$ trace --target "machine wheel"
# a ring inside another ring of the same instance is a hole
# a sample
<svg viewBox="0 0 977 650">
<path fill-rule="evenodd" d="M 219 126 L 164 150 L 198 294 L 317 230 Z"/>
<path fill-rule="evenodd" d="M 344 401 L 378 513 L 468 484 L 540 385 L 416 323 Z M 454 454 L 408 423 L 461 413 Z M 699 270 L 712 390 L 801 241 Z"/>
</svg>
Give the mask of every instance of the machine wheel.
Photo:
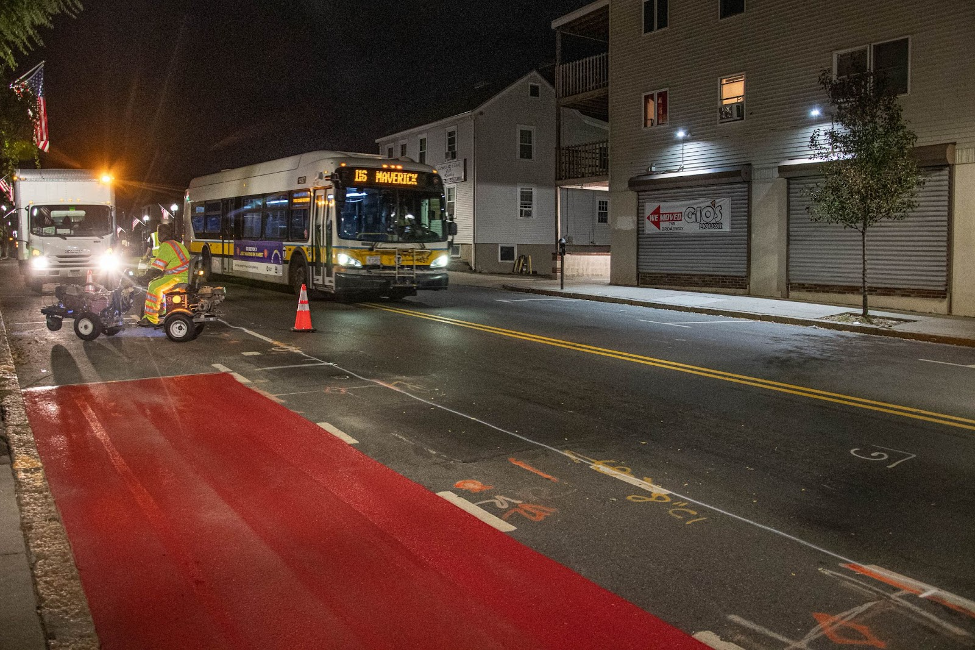
<svg viewBox="0 0 977 650">
<path fill-rule="evenodd" d="M 188 314 L 182 313 L 173 313 L 165 318 L 164 323 L 164 330 L 167 336 L 171 341 L 179 343 L 191 341 L 197 336 L 197 331 L 192 319 Z"/>
<path fill-rule="evenodd" d="M 52 316 L 46 316 L 46 324 L 47 328 L 51 331 L 59 331 L 62 327 L 63 319 L 58 317 Z"/>
<path fill-rule="evenodd" d="M 210 281 L 212 278 L 212 255 L 209 248 L 204 248 L 204 249 L 201 255 L 201 267 L 204 273 L 200 281 L 205 283 Z"/>
<path fill-rule="evenodd" d="M 103 333 L 107 336 L 113 336 L 117 334 L 122 331 L 123 327 L 118 326 L 114 327 L 104 328 Z"/>
<path fill-rule="evenodd" d="M 83 340 L 88 341 L 95 340 L 101 333 L 102 328 L 98 316 L 89 312 L 84 312 L 75 318 L 74 329 L 76 335 Z"/>
<path fill-rule="evenodd" d="M 299 295 L 303 284 L 308 285 L 308 265 L 304 257 L 299 255 L 297 261 L 294 256 L 289 266 L 289 273 L 290 285 L 296 295 Z"/>
<path fill-rule="evenodd" d="M 196 323 L 194 326 L 194 334 L 193 339 L 197 338 L 203 331 L 205 328 L 205 324 L 201 323 Z"/>
</svg>

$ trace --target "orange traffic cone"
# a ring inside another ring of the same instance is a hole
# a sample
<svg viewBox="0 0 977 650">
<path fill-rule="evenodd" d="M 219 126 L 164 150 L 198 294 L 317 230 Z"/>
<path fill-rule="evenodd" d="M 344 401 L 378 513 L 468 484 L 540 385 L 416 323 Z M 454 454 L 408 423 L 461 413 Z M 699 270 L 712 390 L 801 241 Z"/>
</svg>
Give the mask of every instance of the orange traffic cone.
<svg viewBox="0 0 977 650">
<path fill-rule="evenodd" d="M 304 283 L 301 287 L 294 328 L 293 326 L 292 331 L 296 332 L 313 332 L 317 331 L 312 326 L 306 287 Z"/>
<path fill-rule="evenodd" d="M 89 292 L 94 291 L 93 272 L 91 268 L 87 270 L 86 278 L 85 291 Z"/>
</svg>

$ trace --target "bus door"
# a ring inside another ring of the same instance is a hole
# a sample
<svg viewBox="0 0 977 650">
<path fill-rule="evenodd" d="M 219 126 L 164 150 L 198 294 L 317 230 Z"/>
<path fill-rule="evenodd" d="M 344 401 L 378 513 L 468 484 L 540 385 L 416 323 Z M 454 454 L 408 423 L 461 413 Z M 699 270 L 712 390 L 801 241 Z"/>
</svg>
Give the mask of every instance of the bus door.
<svg viewBox="0 0 977 650">
<path fill-rule="evenodd" d="M 233 222 L 235 211 L 235 199 L 224 199 L 222 207 L 222 215 L 220 233 L 221 242 L 220 249 L 220 274 L 229 274 L 233 271 L 231 257 L 233 254 Z"/>
<path fill-rule="evenodd" d="M 329 201 L 330 188 L 315 189 L 314 196 L 312 218 L 312 265 L 313 285 L 334 289 L 335 281 L 332 270 L 332 223 L 333 213 Z"/>
</svg>

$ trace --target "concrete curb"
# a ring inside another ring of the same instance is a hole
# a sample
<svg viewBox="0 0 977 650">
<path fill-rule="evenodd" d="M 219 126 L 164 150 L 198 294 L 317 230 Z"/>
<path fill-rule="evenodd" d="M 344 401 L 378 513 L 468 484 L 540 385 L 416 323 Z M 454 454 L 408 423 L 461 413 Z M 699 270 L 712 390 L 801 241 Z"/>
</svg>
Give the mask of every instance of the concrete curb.
<svg viewBox="0 0 977 650">
<path fill-rule="evenodd" d="M 27 416 L 3 321 L 0 314 L 0 398 L 3 408 L 3 427 L 10 449 L 16 494 L 38 606 L 38 611 L 48 647 L 53 650 L 94 650 L 100 647 L 93 621 L 75 564 L 69 541 L 49 487 Z"/>
<path fill-rule="evenodd" d="M 536 288 L 524 286 L 502 284 L 502 288 L 511 291 L 609 303 L 633 305 L 673 311 L 731 317 L 793 325 L 808 326 L 856 333 L 969 347 L 975 347 L 975 340 L 952 336 L 902 331 L 883 328 L 793 317 L 700 307 L 693 307 L 635 299 Z"/>
</svg>

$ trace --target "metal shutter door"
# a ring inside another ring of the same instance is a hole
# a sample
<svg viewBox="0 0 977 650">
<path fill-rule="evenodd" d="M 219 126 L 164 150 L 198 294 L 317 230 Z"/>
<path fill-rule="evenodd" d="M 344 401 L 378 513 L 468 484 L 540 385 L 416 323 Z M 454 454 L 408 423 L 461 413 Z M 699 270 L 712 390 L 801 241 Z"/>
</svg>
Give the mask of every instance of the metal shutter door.
<svg viewBox="0 0 977 650">
<path fill-rule="evenodd" d="M 748 235 L 748 185 L 744 183 L 729 184 L 665 190 L 642 191 L 638 193 L 639 226 L 638 239 L 638 273 L 694 274 L 741 277 L 747 277 Z M 646 234 L 643 212 L 646 201 L 676 201 L 727 197 L 731 199 L 732 212 L 729 232 L 717 233 L 668 233 Z"/>
<path fill-rule="evenodd" d="M 869 228 L 867 240 L 867 279 L 869 287 L 947 291 L 947 271 L 949 196 L 949 168 L 922 169 L 925 183 L 919 194 L 917 208 L 902 221 L 883 221 Z M 810 202 L 804 192 L 817 184 L 820 177 L 806 177 L 789 180 L 789 281 L 792 285 L 803 284 L 838 286 L 861 286 L 861 245 L 859 232 L 839 225 L 812 222 L 807 211 Z"/>
</svg>

